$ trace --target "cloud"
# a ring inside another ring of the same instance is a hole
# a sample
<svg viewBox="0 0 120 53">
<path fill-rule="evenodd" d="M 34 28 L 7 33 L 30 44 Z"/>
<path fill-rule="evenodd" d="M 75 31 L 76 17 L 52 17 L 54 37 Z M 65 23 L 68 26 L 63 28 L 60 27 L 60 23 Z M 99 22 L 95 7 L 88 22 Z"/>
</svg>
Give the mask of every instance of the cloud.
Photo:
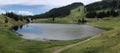
<svg viewBox="0 0 120 53">
<path fill-rule="evenodd" d="M 5 14 L 6 12 L 5 11 L 0 9 L 0 14 Z"/>
<path fill-rule="evenodd" d="M 5 10 L 1 10 L 0 8 L 0 14 L 5 14 L 6 12 Z M 10 10 L 8 12 L 16 12 L 14 10 Z"/>
<path fill-rule="evenodd" d="M 34 14 L 28 11 L 18 11 L 17 15 L 18 14 L 23 15 L 32 15 Z"/>
<path fill-rule="evenodd" d="M 29 5 L 47 5 L 58 6 L 62 6 L 70 4 L 76 2 L 84 2 L 82 3 L 87 4 L 97 1 L 102 1 L 100 0 L 23 0 L 25 1 L 21 0 L 0 0 L 0 5 L 7 5 L 12 4 L 16 4 Z"/>
<path fill-rule="evenodd" d="M 13 12 L 17 14 L 24 15 L 32 15 L 34 14 L 29 11 L 21 11 L 9 10 L 8 12 Z M 5 14 L 6 12 L 5 10 L 1 10 L 0 8 L 0 14 Z"/>
</svg>

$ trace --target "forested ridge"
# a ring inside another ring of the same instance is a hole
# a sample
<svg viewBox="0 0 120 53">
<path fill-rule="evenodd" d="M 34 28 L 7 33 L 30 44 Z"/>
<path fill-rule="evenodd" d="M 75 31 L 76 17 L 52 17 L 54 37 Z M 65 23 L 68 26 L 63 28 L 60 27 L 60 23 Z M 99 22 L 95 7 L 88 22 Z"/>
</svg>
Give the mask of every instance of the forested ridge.
<svg viewBox="0 0 120 53">
<path fill-rule="evenodd" d="M 32 16 L 35 18 L 45 18 L 58 17 L 63 17 L 67 16 L 71 13 L 71 9 L 72 10 L 79 7 L 79 6 L 83 6 L 85 4 L 79 2 L 73 3 L 69 5 L 57 8 L 54 8 L 47 12 L 42 14 Z"/>
<path fill-rule="evenodd" d="M 87 12 L 86 15 L 87 18 L 95 18 L 95 17 L 99 18 L 110 17 L 110 16 L 115 17 L 119 15 L 120 11 L 120 1 L 118 0 L 102 0 L 104 1 L 100 1 L 93 3 L 90 4 L 85 6 L 86 10 L 85 11 Z"/>
</svg>

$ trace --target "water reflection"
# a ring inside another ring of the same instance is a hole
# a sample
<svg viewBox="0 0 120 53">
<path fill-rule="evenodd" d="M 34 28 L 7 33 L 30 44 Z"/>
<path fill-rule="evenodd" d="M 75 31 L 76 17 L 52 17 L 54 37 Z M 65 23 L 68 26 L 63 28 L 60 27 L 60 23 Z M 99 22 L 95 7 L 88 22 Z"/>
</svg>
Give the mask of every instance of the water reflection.
<svg viewBox="0 0 120 53">
<path fill-rule="evenodd" d="M 104 32 L 105 30 L 94 27 L 87 25 L 82 25 L 68 24 L 42 24 L 30 23 L 32 24 L 23 25 L 25 26 L 14 27 L 14 30 L 19 33 L 23 35 L 22 37 L 26 39 L 41 40 L 71 40 L 83 38 L 97 34 Z"/>
<path fill-rule="evenodd" d="M 15 26 L 11 28 L 14 32 L 15 31 L 19 30 L 23 28 L 23 25 L 19 25 L 21 26 Z"/>
</svg>

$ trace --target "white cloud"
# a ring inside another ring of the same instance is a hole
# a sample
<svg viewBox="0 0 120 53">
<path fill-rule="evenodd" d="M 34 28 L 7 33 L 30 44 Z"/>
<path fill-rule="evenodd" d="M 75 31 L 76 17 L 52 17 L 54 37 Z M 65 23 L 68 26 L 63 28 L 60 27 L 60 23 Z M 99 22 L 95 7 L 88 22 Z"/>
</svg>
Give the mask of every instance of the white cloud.
<svg viewBox="0 0 120 53">
<path fill-rule="evenodd" d="M 18 14 L 23 15 L 32 15 L 34 14 L 28 11 L 18 11 L 17 15 Z"/>
<path fill-rule="evenodd" d="M 0 14 L 5 14 L 6 12 L 5 11 L 0 9 Z"/>
<path fill-rule="evenodd" d="M 61 6 L 70 4 L 74 2 L 84 2 L 82 3 L 87 4 L 97 1 L 102 1 L 100 0 L 23 0 L 25 1 L 21 0 L 0 0 L 0 5 L 7 5 L 12 4 L 16 4 L 29 5 L 48 5 L 57 6 Z"/>
<path fill-rule="evenodd" d="M 21 11 L 9 10 L 8 12 L 15 12 L 13 13 L 17 12 L 17 14 L 24 15 L 33 15 L 33 13 L 29 11 Z M 0 14 L 5 14 L 6 12 L 5 10 L 1 10 L 0 8 Z"/>
</svg>

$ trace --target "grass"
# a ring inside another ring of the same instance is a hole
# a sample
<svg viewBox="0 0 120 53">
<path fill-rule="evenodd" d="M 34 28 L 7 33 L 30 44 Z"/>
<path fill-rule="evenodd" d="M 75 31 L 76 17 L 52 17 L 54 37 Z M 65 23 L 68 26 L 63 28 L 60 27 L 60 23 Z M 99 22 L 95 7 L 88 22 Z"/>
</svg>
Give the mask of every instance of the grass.
<svg viewBox="0 0 120 53">
<path fill-rule="evenodd" d="M 0 29 L 0 52 L 3 53 L 51 53 L 55 50 L 59 48 L 63 47 L 67 45 L 76 43 L 80 41 L 81 41 L 83 40 L 78 40 L 64 41 L 41 41 L 27 40 L 20 38 L 21 37 L 17 35 L 13 32 L 7 29 Z"/>
<path fill-rule="evenodd" d="M 108 28 L 112 29 L 104 33 L 97 35 L 99 37 L 93 38 L 93 39 L 88 41 L 88 42 L 83 43 L 72 48 L 66 50 L 60 53 L 120 53 L 120 49 L 119 51 L 120 47 L 120 41 L 119 43 L 120 37 L 120 20 L 119 22 L 120 18 L 118 17 L 114 18 L 106 18 L 101 20 L 101 22 L 91 22 L 90 25 L 102 28 Z"/>
</svg>

